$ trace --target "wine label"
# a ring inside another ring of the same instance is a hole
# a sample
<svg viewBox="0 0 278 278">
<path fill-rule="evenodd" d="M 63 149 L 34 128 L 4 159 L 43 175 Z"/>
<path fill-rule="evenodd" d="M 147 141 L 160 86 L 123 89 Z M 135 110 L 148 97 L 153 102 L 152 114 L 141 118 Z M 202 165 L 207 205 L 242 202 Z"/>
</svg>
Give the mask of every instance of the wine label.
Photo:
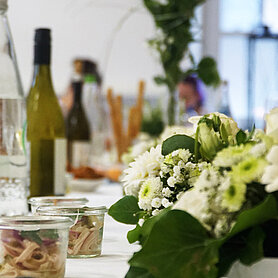
<svg viewBox="0 0 278 278">
<path fill-rule="evenodd" d="M 66 161 L 66 139 L 56 139 L 54 142 L 54 191 L 55 195 L 64 195 L 65 193 L 65 181 Z"/>
<path fill-rule="evenodd" d="M 26 158 L 24 155 L 14 155 L 10 156 L 6 155 L 0 155 L 0 177 L 11 178 L 27 178 L 27 174 L 28 170 Z"/>
<path fill-rule="evenodd" d="M 83 166 L 87 166 L 89 165 L 90 151 L 90 146 L 91 148 L 90 142 L 86 141 L 73 141 L 72 144 L 72 165 L 75 169 L 76 168 Z"/>
</svg>

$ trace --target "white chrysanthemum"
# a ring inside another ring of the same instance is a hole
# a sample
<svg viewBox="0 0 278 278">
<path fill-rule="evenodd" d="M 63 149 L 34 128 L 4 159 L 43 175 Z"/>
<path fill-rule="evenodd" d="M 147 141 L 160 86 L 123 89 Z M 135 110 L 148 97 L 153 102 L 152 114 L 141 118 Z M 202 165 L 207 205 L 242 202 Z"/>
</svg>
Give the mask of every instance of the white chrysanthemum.
<svg viewBox="0 0 278 278">
<path fill-rule="evenodd" d="M 166 188 L 163 188 L 162 193 L 164 197 L 169 198 L 171 196 L 172 192 L 168 187 L 164 187 Z"/>
<path fill-rule="evenodd" d="M 261 142 L 262 143 L 259 143 L 252 147 L 250 151 L 250 154 L 253 155 L 253 156 L 258 158 L 264 155 L 267 151 L 267 147 L 266 147 L 265 143 Z"/>
<path fill-rule="evenodd" d="M 151 203 L 152 207 L 156 208 L 160 208 L 162 203 L 162 202 L 161 198 L 156 197 L 156 198 L 153 199 Z"/>
<path fill-rule="evenodd" d="M 140 186 L 142 181 L 149 177 L 155 177 L 159 175 L 161 165 L 163 160 L 163 156 L 161 154 L 161 145 L 159 145 L 155 148 L 152 148 L 148 151 L 136 158 L 134 162 L 130 163 L 129 168 L 125 169 L 122 180 L 123 181 L 126 194 L 131 195 L 138 196 L 138 191 L 140 190 Z"/>
<path fill-rule="evenodd" d="M 167 180 L 167 183 L 169 187 L 175 187 L 176 181 L 177 180 L 173 177 L 169 177 Z"/>
<path fill-rule="evenodd" d="M 163 207 L 167 208 L 173 205 L 173 202 L 170 202 L 168 199 L 164 198 L 163 197 L 162 202 Z"/>
<path fill-rule="evenodd" d="M 152 215 L 155 216 L 157 216 L 160 212 L 160 210 L 156 209 L 152 211 Z"/>
<path fill-rule="evenodd" d="M 214 186 L 218 184 L 219 180 L 219 174 L 215 169 L 211 168 L 209 169 L 207 169 L 203 170 L 195 184 L 195 187 L 201 191 L 207 191 Z"/>
<path fill-rule="evenodd" d="M 220 167 L 230 167 L 240 162 L 249 154 L 251 147 L 251 145 L 243 145 L 243 144 L 239 146 L 231 146 L 222 150 L 223 151 L 218 152 L 213 162 L 214 165 Z"/>
<path fill-rule="evenodd" d="M 162 191 L 163 185 L 159 177 L 152 177 L 147 179 L 144 181 L 141 187 L 138 195 L 139 203 L 139 207 L 144 210 L 151 210 L 152 208 L 152 200 L 158 197 L 162 197 Z"/>
<path fill-rule="evenodd" d="M 273 164 L 277 164 L 278 166 L 278 146 L 276 145 L 277 146 L 273 146 L 269 152 L 266 158 L 267 158 L 267 161 Z"/>
</svg>

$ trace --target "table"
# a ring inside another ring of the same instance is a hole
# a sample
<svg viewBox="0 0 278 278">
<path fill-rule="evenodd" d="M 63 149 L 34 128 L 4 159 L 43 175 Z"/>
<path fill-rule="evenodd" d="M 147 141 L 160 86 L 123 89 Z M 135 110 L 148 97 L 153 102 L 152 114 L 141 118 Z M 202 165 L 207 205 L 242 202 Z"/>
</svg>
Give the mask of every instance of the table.
<svg viewBox="0 0 278 278">
<path fill-rule="evenodd" d="M 86 259 L 67 259 L 66 266 L 66 271 L 65 278 L 123 278 L 129 269 L 128 260 L 134 252 L 139 251 L 139 245 L 134 244 L 130 245 L 126 239 L 126 235 L 129 230 L 133 228 L 133 226 L 125 225 L 117 222 L 107 215 L 105 217 L 104 232 L 104 236 L 102 250 L 102 255 L 98 257 Z M 81 193 L 73 192 L 69 194 L 69 196 L 82 197 L 86 197 L 89 201 L 89 205 L 96 206 L 104 205 L 108 208 L 114 203 L 122 197 L 122 189 L 120 185 L 115 183 L 111 184 L 105 183 L 95 192 L 89 193 Z"/>
</svg>

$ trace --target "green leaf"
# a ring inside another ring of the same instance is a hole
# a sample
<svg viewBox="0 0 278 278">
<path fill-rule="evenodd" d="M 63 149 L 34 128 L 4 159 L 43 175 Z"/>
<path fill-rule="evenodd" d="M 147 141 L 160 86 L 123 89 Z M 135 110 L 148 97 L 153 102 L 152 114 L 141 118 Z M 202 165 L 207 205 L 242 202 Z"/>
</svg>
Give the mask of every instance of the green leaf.
<svg viewBox="0 0 278 278">
<path fill-rule="evenodd" d="M 113 205 L 112 205 L 108 211 L 108 214 L 113 217 L 116 221 L 127 224 L 137 224 L 138 222 L 141 210 L 138 205 L 138 199 L 133 196 L 125 196 Z"/>
<path fill-rule="evenodd" d="M 215 278 L 217 272 L 215 265 L 218 260 L 218 256 L 217 251 L 218 247 L 218 243 L 210 239 L 205 228 L 194 218 L 186 212 L 177 210 L 171 210 L 164 214 L 154 225 L 148 238 L 140 251 L 134 255 L 130 261 L 130 265 L 136 267 L 140 267 L 148 269 L 155 277 L 164 278 L 181 278 L 185 277 L 196 278 Z"/>
<path fill-rule="evenodd" d="M 133 230 L 132 230 L 128 232 L 127 237 L 128 240 L 130 244 L 136 242 L 137 240 L 138 242 L 141 234 L 141 226 L 137 225 L 136 226 Z"/>
<path fill-rule="evenodd" d="M 244 264 L 246 265 L 250 265 L 254 263 L 264 257 L 263 242 L 264 244 L 265 235 L 264 231 L 258 226 L 252 229 L 249 234 L 246 240 L 246 246 L 241 253 L 240 257 L 240 261 Z"/>
<path fill-rule="evenodd" d="M 167 155 L 178 149 L 188 149 L 193 155 L 194 153 L 195 141 L 193 138 L 186 135 L 175 135 L 165 140 L 162 145 L 162 155 L 166 156 Z"/>
<path fill-rule="evenodd" d="M 239 130 L 237 134 L 236 133 L 236 137 L 237 143 L 238 145 L 243 144 L 245 143 L 247 139 L 247 135 L 246 134 L 243 130 Z"/>
<path fill-rule="evenodd" d="M 228 234 L 226 238 L 229 238 L 240 232 L 245 230 L 248 228 L 258 225 L 276 217 L 278 214 L 277 204 L 274 196 L 270 194 L 269 194 L 263 202 L 251 209 L 243 211 L 238 217 L 236 223 L 229 234 Z"/>
<path fill-rule="evenodd" d="M 142 268 L 134 267 L 130 267 L 129 271 L 128 272 L 125 277 L 126 278 L 154 278 L 149 272 L 148 270 Z"/>
<path fill-rule="evenodd" d="M 21 231 L 20 234 L 22 237 L 31 241 L 35 242 L 40 245 L 42 244 L 42 241 L 38 233 L 40 231 Z"/>
</svg>

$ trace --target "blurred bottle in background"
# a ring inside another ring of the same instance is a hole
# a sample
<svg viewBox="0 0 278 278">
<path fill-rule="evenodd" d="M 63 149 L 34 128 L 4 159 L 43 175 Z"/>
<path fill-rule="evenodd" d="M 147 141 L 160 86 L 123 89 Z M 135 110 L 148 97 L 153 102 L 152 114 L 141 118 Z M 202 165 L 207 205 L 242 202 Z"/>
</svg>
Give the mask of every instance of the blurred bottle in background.
<svg viewBox="0 0 278 278">
<path fill-rule="evenodd" d="M 25 133 L 26 125 L 25 104 L 21 82 L 18 69 L 14 47 L 6 13 L 7 9 L 7 1 L 0 0 L 0 215 L 18 215 L 27 213 L 27 159 L 25 145 Z"/>
<path fill-rule="evenodd" d="M 65 179 L 66 157 L 66 146 L 64 118 L 53 88 L 50 69 L 51 47 L 50 29 L 37 29 L 35 33 L 34 62 L 34 73 L 33 80 L 27 100 L 27 118 L 28 122 L 27 133 L 27 137 L 30 144 L 30 196 L 61 195 L 65 194 Z"/>
<path fill-rule="evenodd" d="M 74 98 L 73 104 L 68 114 L 66 121 L 66 132 L 68 143 L 67 151 L 68 157 L 68 165 L 67 169 L 70 170 L 73 168 L 76 168 L 89 165 L 90 151 L 91 146 L 90 143 L 91 132 L 90 131 L 90 127 L 82 102 L 82 81 L 72 81 L 72 87 Z"/>
</svg>

